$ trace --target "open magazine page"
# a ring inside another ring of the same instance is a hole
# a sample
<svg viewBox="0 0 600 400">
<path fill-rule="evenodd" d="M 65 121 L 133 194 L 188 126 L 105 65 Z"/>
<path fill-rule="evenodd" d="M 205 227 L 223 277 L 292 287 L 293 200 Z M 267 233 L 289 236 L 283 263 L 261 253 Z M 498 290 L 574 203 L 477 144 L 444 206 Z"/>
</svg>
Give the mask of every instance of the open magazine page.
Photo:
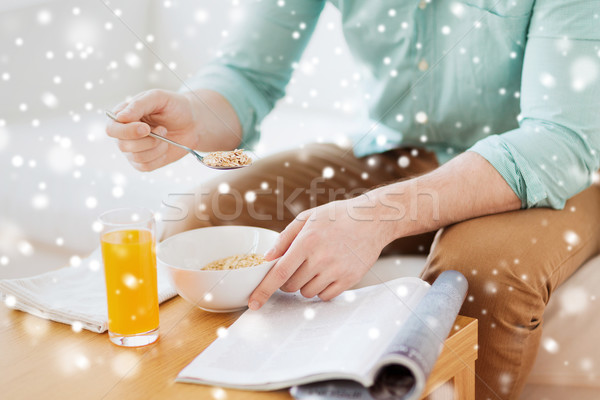
<svg viewBox="0 0 600 400">
<path fill-rule="evenodd" d="M 326 400 L 341 399 L 378 399 L 418 399 L 425 386 L 425 382 L 439 355 L 461 307 L 467 291 L 467 282 L 465 277 L 457 271 L 446 271 L 440 275 L 426 295 L 414 309 L 375 367 L 377 374 L 374 386 L 366 388 L 354 382 L 344 381 L 315 383 L 292 388 L 291 393 L 296 399 Z"/>
<path fill-rule="evenodd" d="M 400 327 L 409 316 L 411 311 L 424 296 L 430 286 L 418 278 L 400 278 L 385 284 L 347 291 L 332 301 L 323 302 L 318 299 L 305 299 L 301 295 L 279 292 L 259 311 L 247 311 L 222 335 L 179 374 L 176 381 L 213 384 L 222 386 L 263 390 L 287 387 L 297 383 L 310 381 L 316 375 L 325 374 L 329 380 L 333 375 L 348 377 L 368 375 L 368 366 L 381 357 Z"/>
</svg>

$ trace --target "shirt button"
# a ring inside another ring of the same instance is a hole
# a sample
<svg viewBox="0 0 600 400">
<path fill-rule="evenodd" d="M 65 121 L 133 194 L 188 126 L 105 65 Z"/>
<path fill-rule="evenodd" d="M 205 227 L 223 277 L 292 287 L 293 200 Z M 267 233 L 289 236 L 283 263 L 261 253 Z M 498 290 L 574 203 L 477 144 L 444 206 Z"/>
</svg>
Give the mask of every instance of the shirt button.
<svg viewBox="0 0 600 400">
<path fill-rule="evenodd" d="M 418 69 L 422 71 L 423 71 L 427 70 L 429 66 L 427 61 L 424 59 L 422 59 L 418 64 Z"/>
<path fill-rule="evenodd" d="M 427 5 L 427 4 L 426 0 L 420 0 L 418 7 L 421 9 L 425 9 Z"/>
</svg>

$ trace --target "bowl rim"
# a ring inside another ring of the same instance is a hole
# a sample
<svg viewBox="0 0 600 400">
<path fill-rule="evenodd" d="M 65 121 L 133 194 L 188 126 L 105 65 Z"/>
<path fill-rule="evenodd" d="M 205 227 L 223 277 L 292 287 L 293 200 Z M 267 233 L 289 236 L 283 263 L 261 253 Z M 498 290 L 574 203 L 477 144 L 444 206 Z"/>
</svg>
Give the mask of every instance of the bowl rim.
<svg viewBox="0 0 600 400">
<path fill-rule="evenodd" d="M 224 225 L 220 226 L 214 226 L 198 228 L 180 232 L 158 243 L 156 254 L 158 263 L 159 262 L 170 268 L 179 270 L 218 274 L 237 271 L 249 271 L 254 270 L 258 267 L 264 267 L 269 264 L 273 264 L 278 261 L 280 257 L 273 260 L 263 262 L 263 263 L 255 265 L 251 267 L 223 270 L 205 270 L 197 268 L 178 266 L 173 265 L 163 260 L 160 255 L 162 246 L 181 235 L 190 234 L 193 232 L 201 230 L 227 230 L 224 228 L 233 229 L 241 229 L 245 230 L 250 229 L 255 230 L 259 230 L 272 233 L 279 235 L 279 232 L 266 228 L 242 225 Z"/>
</svg>

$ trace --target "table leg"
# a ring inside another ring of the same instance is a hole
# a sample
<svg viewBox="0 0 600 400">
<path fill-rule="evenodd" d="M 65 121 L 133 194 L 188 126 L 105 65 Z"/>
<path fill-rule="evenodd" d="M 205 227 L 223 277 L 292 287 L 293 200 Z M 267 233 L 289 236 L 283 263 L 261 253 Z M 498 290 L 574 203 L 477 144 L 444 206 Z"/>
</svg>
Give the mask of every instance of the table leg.
<svg viewBox="0 0 600 400">
<path fill-rule="evenodd" d="M 475 360 L 466 365 L 454 378 L 454 398 L 460 400 L 475 400 Z"/>
</svg>

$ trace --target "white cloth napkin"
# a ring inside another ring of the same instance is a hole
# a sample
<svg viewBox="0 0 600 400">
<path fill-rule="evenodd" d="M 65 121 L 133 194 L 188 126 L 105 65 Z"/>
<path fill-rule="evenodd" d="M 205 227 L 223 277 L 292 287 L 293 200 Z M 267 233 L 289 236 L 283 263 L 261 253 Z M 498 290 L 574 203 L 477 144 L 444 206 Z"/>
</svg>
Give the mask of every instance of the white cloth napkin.
<svg viewBox="0 0 600 400">
<path fill-rule="evenodd" d="M 5 303 L 10 307 L 30 313 L 39 317 L 84 328 L 91 331 L 101 333 L 108 329 L 107 303 L 104 274 L 100 246 L 90 256 L 86 258 L 76 267 L 66 267 L 29 278 L 0 280 L 0 293 Z M 158 267 L 158 298 L 160 304 L 178 294 L 171 285 L 166 271 Z"/>
</svg>

